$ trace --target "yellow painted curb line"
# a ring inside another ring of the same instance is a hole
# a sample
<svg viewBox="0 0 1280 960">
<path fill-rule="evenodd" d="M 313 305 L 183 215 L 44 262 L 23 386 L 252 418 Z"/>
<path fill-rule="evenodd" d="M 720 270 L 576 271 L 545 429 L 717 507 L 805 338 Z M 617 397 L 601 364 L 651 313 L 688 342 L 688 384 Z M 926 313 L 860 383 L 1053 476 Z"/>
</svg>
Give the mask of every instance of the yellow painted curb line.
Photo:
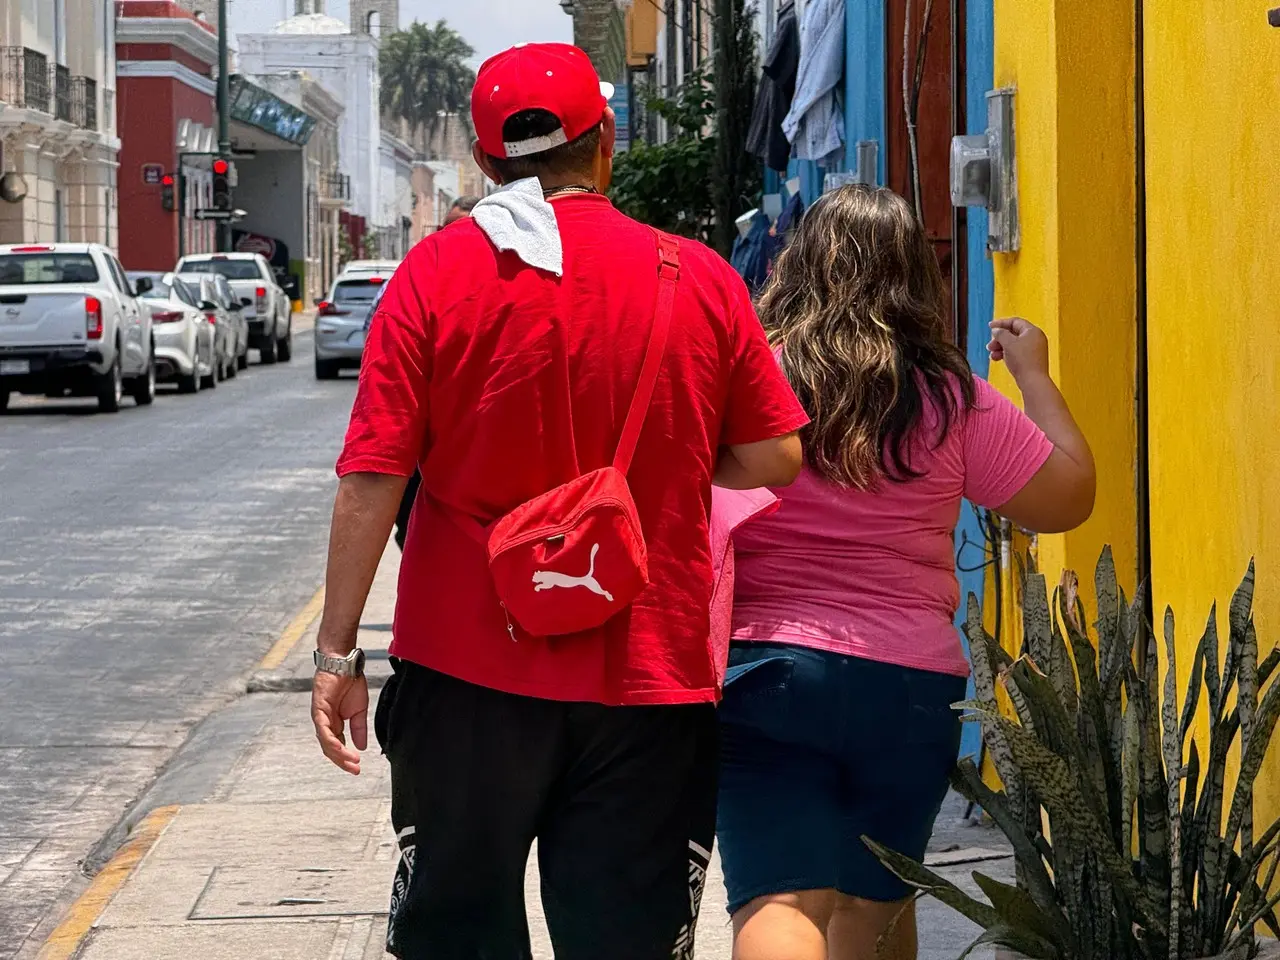
<svg viewBox="0 0 1280 960">
<path fill-rule="evenodd" d="M 311 625 L 320 615 L 324 607 L 325 591 L 323 585 L 286 628 L 279 638 L 259 663 L 259 669 L 267 671 L 278 668 L 292 649 Z"/>
<path fill-rule="evenodd" d="M 62 922 L 51 934 L 37 955 L 37 960 L 68 960 L 73 957 L 111 900 L 124 884 L 133 870 L 149 851 L 181 808 L 174 805 L 158 808 L 150 813 L 135 829 L 127 842 L 117 851 L 73 905 Z"/>
</svg>

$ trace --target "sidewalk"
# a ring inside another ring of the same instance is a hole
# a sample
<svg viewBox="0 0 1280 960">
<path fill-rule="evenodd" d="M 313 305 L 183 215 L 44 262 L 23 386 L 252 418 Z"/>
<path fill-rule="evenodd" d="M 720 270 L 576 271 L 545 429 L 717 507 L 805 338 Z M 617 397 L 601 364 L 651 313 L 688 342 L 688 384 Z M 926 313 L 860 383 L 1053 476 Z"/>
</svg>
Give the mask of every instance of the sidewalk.
<svg viewBox="0 0 1280 960">
<path fill-rule="evenodd" d="M 368 960 L 383 957 L 383 936 L 396 848 L 390 824 L 389 768 L 374 745 L 365 755 L 359 778 L 343 774 L 322 758 L 314 740 L 304 688 L 310 675 L 316 623 L 312 622 L 276 669 L 257 675 L 250 684 L 251 693 L 226 710 L 254 710 L 253 729 L 204 802 L 161 807 L 141 818 L 129 840 L 39 955 L 44 960 L 77 957 L 86 960 Z M 1008 880 L 1013 866 L 1000 836 L 989 828 L 957 825 L 961 807 L 953 797 L 940 820 L 931 861 L 965 861 L 942 870 L 965 887 L 972 867 Z M 359 638 L 370 657 L 371 686 L 380 686 L 390 671 L 384 655 L 390 636 L 399 554 L 392 544 L 377 574 Z M 952 960 L 977 931 L 938 903 L 924 901 L 920 910 L 921 960 Z M 698 939 L 697 960 L 729 960 L 731 940 L 718 861 L 707 880 Z M 537 893 L 536 865 L 531 862 L 526 884 L 535 959 L 552 960 Z"/>
</svg>

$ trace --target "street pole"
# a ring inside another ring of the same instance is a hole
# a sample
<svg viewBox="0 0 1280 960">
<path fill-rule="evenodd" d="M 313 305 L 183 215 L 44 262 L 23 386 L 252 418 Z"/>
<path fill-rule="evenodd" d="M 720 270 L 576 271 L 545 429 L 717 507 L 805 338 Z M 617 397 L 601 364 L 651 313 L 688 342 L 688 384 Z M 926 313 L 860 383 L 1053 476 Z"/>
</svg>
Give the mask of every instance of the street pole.
<svg viewBox="0 0 1280 960">
<path fill-rule="evenodd" d="M 231 145 L 229 133 L 229 48 L 228 0 L 218 0 L 218 76 L 217 97 L 218 119 L 218 150 L 220 157 L 229 158 L 231 154 Z M 218 247 L 219 252 L 228 252 L 230 248 L 230 224 L 219 220 L 217 227 Z"/>
</svg>

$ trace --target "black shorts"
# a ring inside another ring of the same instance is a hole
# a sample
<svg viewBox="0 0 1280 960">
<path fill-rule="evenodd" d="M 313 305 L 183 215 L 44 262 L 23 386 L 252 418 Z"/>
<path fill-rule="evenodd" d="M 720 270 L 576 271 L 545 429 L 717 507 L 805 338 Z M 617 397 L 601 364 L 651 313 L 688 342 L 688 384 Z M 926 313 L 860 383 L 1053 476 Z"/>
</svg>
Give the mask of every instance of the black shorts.
<svg viewBox="0 0 1280 960">
<path fill-rule="evenodd" d="M 717 764 L 717 726 L 712 705 L 620 707 L 541 700 L 485 689 L 405 661 L 394 661 L 395 674 L 381 693 L 375 713 L 375 731 L 392 768 L 392 817 L 402 856 L 393 884 L 387 939 L 388 952 L 407 960 L 527 960 L 532 956 L 524 900 L 524 875 L 530 851 L 536 838 L 544 913 L 557 960 L 691 960 L 697 914 L 714 836 Z"/>
</svg>

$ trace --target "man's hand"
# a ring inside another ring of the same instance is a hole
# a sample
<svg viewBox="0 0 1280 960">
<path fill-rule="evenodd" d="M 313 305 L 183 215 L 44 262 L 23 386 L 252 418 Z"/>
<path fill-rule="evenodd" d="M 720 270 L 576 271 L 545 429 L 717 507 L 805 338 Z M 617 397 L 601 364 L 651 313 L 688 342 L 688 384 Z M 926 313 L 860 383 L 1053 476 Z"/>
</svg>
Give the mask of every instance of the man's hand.
<svg viewBox="0 0 1280 960">
<path fill-rule="evenodd" d="M 317 738 L 325 756 L 338 767 L 351 774 L 358 775 L 360 771 L 360 752 L 367 748 L 369 695 L 366 677 L 344 677 L 323 671 L 316 671 L 312 691 L 312 717 Z M 347 745 L 345 729 L 350 721 L 351 746 Z"/>
</svg>

